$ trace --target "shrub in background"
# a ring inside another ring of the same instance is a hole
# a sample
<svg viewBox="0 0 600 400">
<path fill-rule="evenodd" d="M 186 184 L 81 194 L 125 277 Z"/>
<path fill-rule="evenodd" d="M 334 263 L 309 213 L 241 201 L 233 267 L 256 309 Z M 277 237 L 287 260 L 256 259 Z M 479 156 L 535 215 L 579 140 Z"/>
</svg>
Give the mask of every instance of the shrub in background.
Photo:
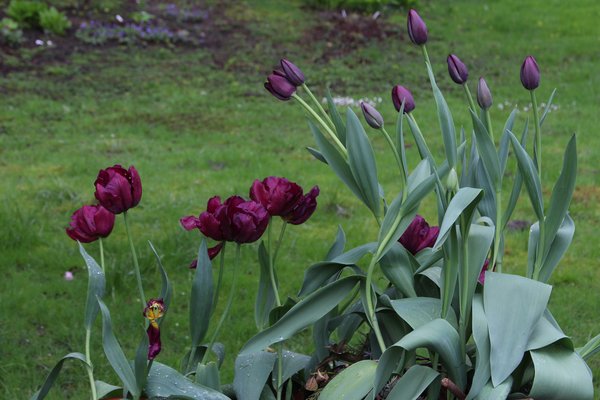
<svg viewBox="0 0 600 400">
<path fill-rule="evenodd" d="M 48 6 L 44 3 L 36 1 L 22 0 L 11 0 L 7 9 L 6 10 L 7 15 L 19 24 L 20 27 L 38 29 L 41 27 L 40 22 L 40 13 L 47 10 Z"/>
<path fill-rule="evenodd" d="M 9 18 L 3 18 L 0 22 L 0 40 L 8 45 L 12 47 L 18 47 L 23 40 L 23 33 L 19 26 L 17 22 Z"/>
<path fill-rule="evenodd" d="M 39 13 L 39 18 L 40 26 L 45 32 L 60 35 L 64 35 L 67 29 L 72 25 L 64 13 L 59 11 L 55 7 L 51 7 L 48 9 L 44 10 Z"/>
</svg>

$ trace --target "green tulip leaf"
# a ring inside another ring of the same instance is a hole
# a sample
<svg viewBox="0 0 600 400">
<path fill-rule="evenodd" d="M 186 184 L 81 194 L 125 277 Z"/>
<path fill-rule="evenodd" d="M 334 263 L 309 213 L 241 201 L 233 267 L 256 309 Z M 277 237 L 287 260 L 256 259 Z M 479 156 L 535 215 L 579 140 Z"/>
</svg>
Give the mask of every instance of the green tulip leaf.
<svg viewBox="0 0 600 400">
<path fill-rule="evenodd" d="M 147 370 L 148 359 L 149 339 L 147 333 L 143 331 L 142 337 L 139 344 L 137 349 L 133 364 L 133 369 L 136 381 L 137 387 L 143 388 L 145 385 L 148 371 Z"/>
<path fill-rule="evenodd" d="M 450 202 L 443 219 L 436 242 L 433 247 L 434 250 L 439 248 L 445 241 L 447 239 L 451 229 L 453 229 L 459 218 L 464 218 L 469 224 L 478 202 L 480 201 L 483 195 L 483 190 L 467 187 L 463 188 L 460 188 Z"/>
<path fill-rule="evenodd" d="M 320 151 L 314 148 L 310 147 L 306 147 L 306 149 L 313 157 L 319 161 L 320 161 L 325 164 L 328 164 L 327 161 L 323 155 Z"/>
<path fill-rule="evenodd" d="M 379 185 L 377 175 L 377 170 L 374 153 L 368 137 L 360 121 L 354 112 L 348 107 L 346 125 L 347 129 L 346 144 L 348 155 L 349 166 L 355 181 L 361 192 L 366 204 L 375 216 L 379 216 L 381 212 L 381 198 L 379 192 Z"/>
<path fill-rule="evenodd" d="M 164 309 L 163 318 L 160 319 L 159 324 L 163 322 L 170 305 L 171 300 L 173 291 L 172 286 L 169 279 L 160 257 L 153 244 L 149 241 L 149 245 L 152 251 L 155 256 L 160 271 L 161 277 L 161 292 L 159 297 L 163 299 Z"/>
<path fill-rule="evenodd" d="M 346 368 L 331 380 L 320 393 L 319 400 L 362 400 L 372 389 L 372 384 L 377 367 L 377 362 L 370 360 L 362 360 Z"/>
<path fill-rule="evenodd" d="M 276 300 L 276 295 L 273 289 L 270 276 L 270 264 L 269 260 L 270 256 L 262 240 L 258 249 L 258 257 L 260 269 L 259 275 L 257 295 L 256 296 L 254 317 L 258 330 L 262 330 L 269 322 L 269 315 L 275 304 Z"/>
<path fill-rule="evenodd" d="M 380 266 L 381 270 L 387 279 L 406 297 L 418 297 L 414 287 L 414 270 L 411 259 L 412 257 L 399 243 L 392 247 L 380 261 Z"/>
<path fill-rule="evenodd" d="M 552 92 L 547 102 L 541 117 L 540 120 L 540 126 L 542 126 L 551 108 L 552 103 L 556 93 L 556 87 Z"/>
<path fill-rule="evenodd" d="M 293 375 L 302 370 L 306 367 L 311 360 L 310 356 L 286 350 L 282 350 L 282 355 L 283 360 L 282 367 L 282 384 L 291 379 Z M 278 358 L 275 362 L 272 371 L 272 386 L 276 388 L 277 386 L 277 378 L 278 364 L 280 359 Z"/>
<path fill-rule="evenodd" d="M 457 148 L 455 128 L 451 112 L 440 90 L 435 82 L 435 78 L 430 64 L 427 62 L 427 69 L 431 84 L 437 108 L 439 122 L 441 130 L 446 154 L 446 158 L 450 167 L 455 167 L 457 164 Z"/>
<path fill-rule="evenodd" d="M 408 298 L 391 300 L 391 304 L 395 312 L 414 330 L 434 320 L 441 318 L 442 305 L 440 299 L 427 297 L 416 297 L 414 298 Z M 456 316 L 454 310 L 450 309 L 448 314 L 447 321 L 456 329 L 458 329 L 458 325 Z"/>
<path fill-rule="evenodd" d="M 521 361 L 526 350 L 531 335 L 547 306 L 551 290 L 549 285 L 519 276 L 492 272 L 488 271 L 485 275 L 485 283 L 483 293 L 484 307 L 489 329 L 490 345 L 491 350 L 490 359 L 492 381 L 495 387 L 505 381 L 517 367 Z"/>
<path fill-rule="evenodd" d="M 198 346 L 203 339 L 208 329 L 211 315 L 213 296 L 213 285 L 212 264 L 208 255 L 206 240 L 203 239 L 199 248 L 197 267 L 195 271 L 191 289 L 189 318 L 190 322 L 190 334 L 192 347 Z"/>
<path fill-rule="evenodd" d="M 472 301 L 477 285 L 478 280 L 483 266 L 494 238 L 495 231 L 494 227 L 475 224 L 472 224 L 469 230 L 468 243 L 468 258 L 466 272 L 463 268 L 459 268 L 459 290 L 462 296 L 463 291 L 464 279 L 463 273 L 467 273 L 467 283 L 466 294 L 466 298 L 461 298 L 461 304 L 471 305 Z M 461 259 L 460 264 L 464 264 Z"/>
<path fill-rule="evenodd" d="M 83 246 L 79 242 L 79 250 L 86 264 L 88 272 L 88 286 L 84 322 L 85 329 L 91 331 L 94 322 L 99 311 L 99 308 L 97 298 L 101 298 L 104 296 L 105 288 L 105 276 L 97 262 L 86 252 Z"/>
<path fill-rule="evenodd" d="M 194 383 L 172 368 L 156 361 L 154 361 L 148 375 L 147 383 L 144 392 L 149 399 L 153 399 L 164 398 L 169 399 L 173 398 L 182 399 L 225 400 L 230 400 L 227 396 L 213 389 Z"/>
<path fill-rule="evenodd" d="M 235 362 L 234 389 L 239 400 L 253 400 L 259 397 L 272 370 L 277 357 L 276 353 L 265 351 L 258 351 L 250 353 L 239 354 Z"/>
<path fill-rule="evenodd" d="M 439 373 L 428 367 L 413 364 L 395 384 L 393 388 L 387 396 L 386 400 L 416 400 L 431 384 L 439 375 Z"/>
<path fill-rule="evenodd" d="M 586 343 L 583 347 L 576 349 L 577 353 L 586 361 L 593 356 L 599 352 L 600 352 L 600 335 L 597 335 Z"/>
<path fill-rule="evenodd" d="M 92 368 L 86 361 L 85 355 L 76 352 L 74 353 L 70 353 L 61 358 L 52 369 L 46 378 L 42 386 L 31 398 L 31 400 L 41 400 L 45 398 L 49 392 L 59 375 L 63 366 L 64 362 L 68 360 L 77 360 L 83 363 L 87 368 Z"/>
<path fill-rule="evenodd" d="M 559 342 L 564 346 L 573 350 L 572 340 L 566 336 L 560 328 L 558 324 L 553 317 L 550 312 L 546 309 L 543 316 L 540 319 L 536 325 L 529 339 L 527 350 L 536 350 L 550 345 Z"/>
<path fill-rule="evenodd" d="M 487 382 L 487 383 L 482 389 L 479 394 L 476 398 L 478 400 L 506 400 L 510 392 L 513 381 L 513 377 L 509 377 L 504 381 L 500 385 L 494 386 L 491 381 Z"/>
<path fill-rule="evenodd" d="M 112 385 L 102 381 L 96 380 L 95 385 L 98 398 L 101 399 L 113 397 L 117 397 L 123 393 L 123 388 L 118 386 Z"/>
<path fill-rule="evenodd" d="M 591 371 L 583 359 L 575 352 L 558 344 L 555 344 L 544 348 L 530 352 L 535 370 L 535 374 L 529 396 L 536 399 L 553 400 L 571 399 L 572 400 L 590 400 L 594 398 L 594 389 Z"/>
<path fill-rule="evenodd" d="M 136 375 L 132 369 L 130 364 L 126 357 L 113 332 L 112 327 L 112 323 L 109 310 L 99 297 L 97 300 L 101 311 L 103 323 L 102 335 L 104 352 L 110 364 L 117 375 L 123 383 L 125 388 L 135 396 L 139 396 L 141 392 L 141 387 L 138 386 Z"/>
<path fill-rule="evenodd" d="M 547 250 L 546 256 L 542 263 L 538 279 L 543 282 L 547 282 L 560 261 L 568 249 L 573 239 L 575 228 L 572 218 L 567 213 L 562 225 L 557 232 L 552 243 Z M 536 254 L 536 248 L 538 244 L 539 236 L 539 223 L 536 222 L 530 229 L 530 234 L 528 246 L 528 276 L 533 276 L 533 272 Z"/>
<path fill-rule="evenodd" d="M 501 167 L 499 157 L 491 137 L 487 129 L 479 117 L 470 109 L 476 139 L 476 144 L 480 157 L 480 161 L 483 165 L 490 179 L 493 188 L 498 189 L 501 187 L 502 177 Z"/>
<path fill-rule="evenodd" d="M 344 250 L 346 243 L 346 237 L 341 225 L 338 225 L 338 231 L 337 229 L 336 239 L 330 248 L 325 258 L 325 260 L 329 261 L 334 259 L 342 254 Z"/>
<path fill-rule="evenodd" d="M 521 190 L 523 182 L 523 178 L 518 168 L 515 172 L 515 174 L 510 196 L 506 206 L 505 212 L 503 214 L 503 219 L 502 224 L 503 230 L 505 229 L 507 224 L 511 217 L 516 206 L 517 201 L 520 195 Z M 521 138 L 521 146 L 525 148 L 527 138 L 528 130 L 528 119 L 525 124 Z M 505 132 L 506 136 L 510 138 L 509 132 Z"/>
<path fill-rule="evenodd" d="M 213 361 L 209 361 L 206 365 L 198 362 L 195 377 L 195 382 L 201 385 L 215 390 L 220 391 L 221 386 L 220 381 L 219 370 L 217 364 Z"/>
<path fill-rule="evenodd" d="M 346 143 L 346 128 L 343 122 L 343 120 L 334 102 L 330 91 L 328 87 L 326 91 L 326 96 L 329 114 L 334 124 L 335 129 L 335 133 L 342 143 Z"/>
<path fill-rule="evenodd" d="M 326 286 L 321 288 L 303 299 L 296 304 L 284 315 L 275 323 L 270 327 L 251 338 L 240 351 L 240 356 L 260 351 L 273 344 L 286 340 L 299 331 L 311 325 L 321 318 L 342 301 L 363 278 L 359 276 L 354 275 L 336 281 Z"/>
<path fill-rule="evenodd" d="M 510 114 L 505 124 L 501 138 L 499 147 L 498 151 L 498 155 L 500 166 L 500 173 L 503 175 L 506 169 L 507 162 L 510 144 L 510 137 L 509 132 L 512 132 L 513 130 L 515 119 L 518 111 L 515 107 Z"/>
<path fill-rule="evenodd" d="M 531 203 L 538 220 L 543 220 L 544 216 L 544 208 L 542 196 L 541 185 L 537 170 L 532 159 L 526 152 L 524 148 L 511 131 L 510 136 L 519 168 L 520 173 L 523 178 Z"/>
<path fill-rule="evenodd" d="M 466 400 L 471 400 L 476 398 L 486 385 L 491 378 L 490 357 L 490 343 L 488 329 L 488 325 L 483 305 L 483 295 L 479 293 L 474 295 L 472 302 L 472 333 L 476 348 L 476 359 L 475 370 L 469 392 Z"/>
</svg>

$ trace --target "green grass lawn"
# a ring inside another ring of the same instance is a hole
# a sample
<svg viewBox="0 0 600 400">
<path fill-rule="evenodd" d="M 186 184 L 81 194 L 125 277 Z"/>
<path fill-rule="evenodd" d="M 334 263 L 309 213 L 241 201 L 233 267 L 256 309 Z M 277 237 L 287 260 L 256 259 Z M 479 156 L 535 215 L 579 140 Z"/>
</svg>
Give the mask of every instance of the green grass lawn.
<svg viewBox="0 0 600 400">
<path fill-rule="evenodd" d="M 396 115 L 388 95 L 394 83 L 411 87 L 417 103 L 415 114 L 435 154 L 443 154 L 431 92 L 418 49 L 407 42 L 404 12 L 384 12 L 385 21 L 395 26 L 397 34 L 330 59 L 322 56 L 332 49 L 325 42 L 305 39 L 319 14 L 301 8 L 299 3 L 252 0 L 237 6 L 229 13 L 247 26 L 252 36 L 242 43 L 227 43 L 228 58 L 217 66 L 209 50 L 113 47 L 74 53 L 67 61 L 10 73 L 0 80 L 2 103 L 0 111 L 0 252 L 2 312 L 0 316 L 0 398 L 28 398 L 61 356 L 84 348 L 83 313 L 87 283 L 85 269 L 75 244 L 63 233 L 73 210 L 93 201 L 93 183 L 99 169 L 118 163 L 137 166 L 144 189 L 141 204 L 130 213 L 147 295 L 158 295 L 161 281 L 147 240 L 157 246 L 175 288 L 171 311 L 163 326 L 163 351 L 157 360 L 176 367 L 189 345 L 188 308 L 191 275 L 186 265 L 194 258 L 201 238 L 198 232 L 185 232 L 179 225 L 179 217 L 202 212 L 210 196 L 246 195 L 253 180 L 272 175 L 285 176 L 306 188 L 321 186 L 318 211 L 306 224 L 289 229 L 277 264 L 283 293 L 293 297 L 298 292 L 305 267 L 323 258 L 341 224 L 352 247 L 377 238 L 368 212 L 330 171 L 306 152 L 305 147 L 314 145 L 301 108 L 274 100 L 261 85 L 280 56 L 287 56 L 303 68 L 310 85 L 320 93 L 328 83 L 336 96 L 384 98 L 379 110 L 390 123 Z M 437 78 L 453 112 L 457 126 L 470 127 L 462 92 L 447 76 L 445 58 L 452 51 L 470 67 L 471 89 L 478 76 L 485 76 L 494 96 L 495 131 L 499 133 L 512 107 L 519 107 L 518 132 L 524 124 L 529 96 L 520 86 L 519 67 L 525 55 L 535 54 L 543 75 L 538 97 L 543 102 L 557 87 L 556 106 L 544 126 L 544 190 L 547 198 L 558 175 L 564 147 L 572 133 L 578 134 L 579 173 L 571 214 L 577 225 L 574 243 L 550 282 L 554 285 L 550 309 L 562 327 L 578 347 L 600 332 L 600 276 L 597 228 L 600 224 L 598 108 L 600 104 L 600 25 L 600 7 L 595 0 L 581 0 L 574 5 L 554 0 L 479 2 L 479 1 L 423 1 L 420 10 L 430 29 L 429 51 Z M 129 356 L 133 355 L 144 326 L 122 219 L 118 217 L 115 229 L 106 242 L 109 289 L 115 292 L 107 300 L 119 340 Z M 228 350 L 222 380 L 229 383 L 236 352 L 255 332 L 253 307 L 258 275 L 255 244 L 243 248 L 239 291 L 222 339 Z M 87 376 L 80 366 L 67 366 L 50 398 L 88 399 Z M 507 234 L 506 270 L 525 274 L 527 231 Z M 381 181 L 389 197 L 395 196 L 395 166 L 382 138 L 373 134 Z M 94 335 L 92 345 L 97 378 L 117 384 L 102 353 L 99 334 Z M 534 215 L 524 192 L 514 217 L 532 222 Z M 431 218 L 436 214 L 432 197 L 424 203 L 421 213 Z M 289 345 L 300 350 L 310 339 L 304 335 Z M 410 165 L 416 165 L 417 150 L 408 148 Z M 597 377 L 600 372 L 600 358 L 589 363 Z M 85 246 L 91 255 L 98 255 L 97 243 Z M 62 279 L 66 270 L 74 271 L 74 281 Z M 26 67 L 26 60 L 11 60 Z M 233 254 L 229 251 L 229 274 Z"/>
</svg>

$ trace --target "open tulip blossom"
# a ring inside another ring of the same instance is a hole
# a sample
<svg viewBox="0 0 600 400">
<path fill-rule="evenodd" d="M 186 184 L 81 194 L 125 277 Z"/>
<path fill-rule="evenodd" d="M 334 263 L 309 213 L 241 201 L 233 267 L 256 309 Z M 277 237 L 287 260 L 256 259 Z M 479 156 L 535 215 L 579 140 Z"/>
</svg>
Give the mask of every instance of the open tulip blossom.
<svg viewBox="0 0 600 400">
<path fill-rule="evenodd" d="M 144 316 L 148 319 L 149 323 L 147 330 L 148 340 L 149 338 L 148 357 L 147 355 L 148 360 L 152 360 L 160 353 L 161 349 L 160 329 L 159 327 L 158 320 L 164 315 L 164 304 L 163 299 L 152 299 L 148 301 L 143 313 Z"/>
<path fill-rule="evenodd" d="M 416 215 L 413 220 L 400 238 L 399 241 L 413 256 L 423 249 L 434 245 L 437 239 L 439 232 L 439 226 L 430 227 L 426 220 L 421 215 Z"/>
<path fill-rule="evenodd" d="M 69 237 L 82 243 L 89 243 L 108 236 L 113 230 L 115 219 L 115 215 L 100 205 L 86 205 L 75 211 L 71 217 L 71 221 L 66 231 Z"/>
<path fill-rule="evenodd" d="M 140 177 L 135 167 L 131 166 L 127 170 L 118 164 L 100 171 L 95 182 L 95 196 L 101 205 L 113 213 L 118 214 L 122 213 L 136 206 L 140 202 L 142 195 L 142 187 Z"/>
</svg>

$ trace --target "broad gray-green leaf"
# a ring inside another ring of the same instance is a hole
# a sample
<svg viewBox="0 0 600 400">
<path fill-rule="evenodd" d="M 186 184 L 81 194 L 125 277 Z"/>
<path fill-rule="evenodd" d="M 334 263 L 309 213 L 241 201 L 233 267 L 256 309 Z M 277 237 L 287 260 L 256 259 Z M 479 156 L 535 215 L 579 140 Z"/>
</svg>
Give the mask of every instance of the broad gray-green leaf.
<svg viewBox="0 0 600 400">
<path fill-rule="evenodd" d="M 486 171 L 492 183 L 492 186 L 496 189 L 500 188 L 502 180 L 500 161 L 494 143 L 485 126 L 476 114 L 470 109 L 474 130 L 476 137 L 476 143 L 480 158 L 480 162 L 484 165 Z"/>
<path fill-rule="evenodd" d="M 585 360 L 587 360 L 594 355 L 600 352 L 600 335 L 597 335 L 586 343 L 583 347 L 576 349 L 577 353 Z"/>
<path fill-rule="evenodd" d="M 367 135 L 360 121 L 350 107 L 347 111 L 347 121 L 346 125 L 347 131 L 346 143 L 349 165 L 356 183 L 363 194 L 369 208 L 375 216 L 379 216 L 381 212 L 381 199 L 379 193 L 379 185 L 377 175 L 377 167 L 373 150 Z"/>
<path fill-rule="evenodd" d="M 214 361 L 211 361 L 206 364 L 198 363 L 197 366 L 195 378 L 195 382 L 203 386 L 219 391 L 221 387 L 218 366 Z"/>
<path fill-rule="evenodd" d="M 320 161 L 325 164 L 327 164 L 327 161 L 320 151 L 314 148 L 310 147 L 306 147 L 306 149 L 313 157 L 319 161 Z"/>
<path fill-rule="evenodd" d="M 334 102 L 330 92 L 329 88 L 327 88 L 326 93 L 327 102 L 328 106 L 328 111 L 331 117 L 335 127 L 336 134 L 342 143 L 346 143 L 346 128 L 344 125 L 343 120 Z"/>
<path fill-rule="evenodd" d="M 91 368 L 87 362 L 83 354 L 74 352 L 66 355 L 57 362 L 48 375 L 39 391 L 36 392 L 31 398 L 31 400 L 41 400 L 45 398 L 59 375 L 61 371 L 63 365 L 65 361 L 70 360 L 77 360 L 83 363 L 87 368 Z"/>
<path fill-rule="evenodd" d="M 516 206 L 517 201 L 520 195 L 521 190 L 523 182 L 523 178 L 518 168 L 515 174 L 514 180 L 510 196 L 506 206 L 505 212 L 503 213 L 503 217 L 502 226 L 504 230 Z M 525 148 L 528 132 L 528 120 L 526 120 L 523 130 L 521 138 L 521 144 L 523 148 Z M 509 132 L 505 132 L 508 138 L 510 138 Z"/>
<path fill-rule="evenodd" d="M 434 75 L 431 66 L 427 62 L 427 69 L 431 84 L 437 108 L 439 122 L 441 130 L 445 149 L 446 157 L 451 168 L 457 166 L 457 153 L 456 134 L 452 116 L 448 106 L 440 90 L 435 82 Z"/>
<path fill-rule="evenodd" d="M 297 332 L 309 326 L 318 320 L 339 304 L 363 278 L 358 276 L 350 276 L 336 281 L 316 291 L 300 301 L 295 305 L 282 317 L 273 325 L 259 333 L 249 340 L 241 350 L 239 354 L 244 355 L 260 351 L 272 344 L 283 341 L 289 338 Z"/>
<path fill-rule="evenodd" d="M 553 189 L 550 202 L 545 221 L 545 241 L 543 249 L 547 252 L 557 232 L 563 223 L 568 211 L 575 185 L 577 169 L 576 138 L 574 134 L 570 140 L 565 151 L 561 173 Z"/>
<path fill-rule="evenodd" d="M 346 241 L 346 237 L 341 225 L 338 225 L 338 231 L 337 229 L 336 239 L 330 248 L 324 260 L 330 261 L 339 256 L 343 253 L 345 247 Z"/>
<path fill-rule="evenodd" d="M 345 369 L 328 383 L 319 395 L 319 400 L 362 400 L 372 389 L 373 382 L 377 366 L 377 362 L 370 360 L 363 360 L 351 365 Z"/>
<path fill-rule="evenodd" d="M 241 354 L 236 358 L 235 365 L 234 387 L 238 400 L 253 400 L 258 399 L 267 380 L 273 368 L 277 355 L 278 354 L 266 351 L 259 351 L 251 353 Z"/>
<path fill-rule="evenodd" d="M 199 248 L 197 266 L 192 284 L 190 300 L 190 312 L 189 316 L 190 324 L 190 332 L 192 347 L 198 346 L 203 339 L 208 329 L 211 315 L 213 296 L 213 287 L 212 264 L 208 254 L 206 240 L 203 239 Z"/>
<path fill-rule="evenodd" d="M 483 191 L 480 189 L 465 187 L 460 189 L 452 199 L 449 204 L 443 219 L 436 242 L 433 247 L 434 250 L 439 248 L 445 241 L 450 231 L 455 225 L 459 218 L 465 217 L 470 225 L 472 214 L 483 195 Z"/>
<path fill-rule="evenodd" d="M 327 163 L 334 172 L 351 191 L 364 203 L 368 205 L 353 176 L 350 167 L 345 159 L 339 152 L 324 136 L 315 124 L 309 121 L 309 125 L 316 142 L 322 155 L 326 159 Z"/>
<path fill-rule="evenodd" d="M 540 126 L 542 126 L 551 108 L 552 103 L 555 95 L 556 93 L 556 87 L 552 92 L 547 102 L 541 117 L 540 118 Z"/>
<path fill-rule="evenodd" d="M 422 183 L 431 176 L 431 170 L 429 162 L 425 159 L 420 161 L 408 178 L 407 181 L 407 187 L 409 193 L 413 191 Z"/>
<path fill-rule="evenodd" d="M 97 395 L 99 399 L 110 398 L 108 397 L 118 396 L 123 393 L 123 388 L 118 386 L 112 385 L 108 383 L 102 381 L 96 380 L 95 384 Z"/>
<path fill-rule="evenodd" d="M 498 156 L 500 164 L 500 173 L 503 175 L 505 171 L 508 157 L 510 143 L 510 139 L 509 132 L 513 131 L 514 122 L 517 114 L 518 109 L 514 108 L 510 114 L 505 124 L 501 138 L 498 152 Z"/>
<path fill-rule="evenodd" d="M 576 400 L 590 400 L 594 398 L 594 389 L 591 371 L 583 359 L 576 353 L 558 344 L 556 344 L 548 347 L 530 352 L 535 370 L 535 375 L 530 393 L 530 397 L 548 400 L 561 400 L 565 399 Z"/>
<path fill-rule="evenodd" d="M 261 241 L 258 250 L 258 255 L 260 271 L 259 273 L 258 288 L 256 296 L 254 317 L 258 330 L 262 330 L 269 322 L 269 315 L 275 304 L 276 300 L 276 295 L 273 289 L 270 276 L 270 268 L 269 255 L 263 242 Z"/>
<path fill-rule="evenodd" d="M 547 282 L 560 261 L 568 249 L 572 241 L 574 235 L 575 227 L 574 222 L 568 213 L 563 221 L 563 224 L 557 232 L 553 241 L 550 245 L 545 258 L 542 263 L 538 279 L 543 282 Z M 528 247 L 528 276 L 532 276 L 536 253 L 535 252 L 539 238 L 539 224 L 535 223 L 530 229 L 530 235 Z"/>
<path fill-rule="evenodd" d="M 172 368 L 158 362 L 154 361 L 148 375 L 148 379 L 144 391 L 148 398 L 166 398 L 216 400 L 230 400 L 227 396 L 213 389 L 194 383 Z"/>
<path fill-rule="evenodd" d="M 531 203 L 538 220 L 542 220 L 544 217 L 544 208 L 542 196 L 541 185 L 537 171 L 532 159 L 526 152 L 524 148 L 511 131 L 510 137 L 517 160 L 519 168 L 521 174 L 529 195 Z"/>
<path fill-rule="evenodd" d="M 509 377 L 499 385 L 495 387 L 490 380 L 483 388 L 477 397 L 477 400 L 506 400 L 510 392 L 513 381 L 513 377 Z"/>
<path fill-rule="evenodd" d="M 495 387 L 505 381 L 519 364 L 527 347 L 530 336 L 546 308 L 551 291 L 551 286 L 519 276 L 489 272 L 485 273 L 484 298 L 484 307 L 489 329 L 491 351 L 490 358 L 492 381 Z"/>
<path fill-rule="evenodd" d="M 476 348 L 476 359 L 475 370 L 469 393 L 466 400 L 471 400 L 476 398 L 491 378 L 490 357 L 490 345 L 487 321 L 483 305 L 483 296 L 479 293 L 474 295 L 472 305 L 472 333 Z"/>
<path fill-rule="evenodd" d="M 88 272 L 88 286 L 86 304 L 84 322 L 85 330 L 91 330 L 94 322 L 99 311 L 98 301 L 95 299 L 104 297 L 105 287 L 105 276 L 97 262 L 87 253 L 82 245 L 78 241 L 80 252 L 86 264 Z"/>
<path fill-rule="evenodd" d="M 417 365 L 413 365 L 396 383 L 391 391 L 386 398 L 388 400 L 416 400 L 439 375 L 439 373 L 428 367 Z"/>
<path fill-rule="evenodd" d="M 442 308 L 440 299 L 436 298 L 422 297 L 418 297 L 414 298 L 410 298 L 391 300 L 391 303 L 394 310 L 411 328 L 416 329 L 434 320 L 441 318 L 441 312 Z M 450 308 L 447 320 L 455 329 L 458 329 L 458 325 L 456 316 L 454 310 Z"/>
<path fill-rule="evenodd" d="M 142 337 L 138 346 L 135 357 L 133 363 L 133 367 L 134 373 L 138 387 L 142 388 L 146 385 L 148 359 L 149 339 L 147 333 L 143 331 Z"/>
<path fill-rule="evenodd" d="M 454 327 L 444 319 L 436 319 L 419 327 L 405 336 L 399 341 L 387 349 L 383 354 L 379 361 L 375 385 L 376 389 L 380 389 L 387 381 L 398 364 L 398 349 L 402 349 L 410 351 L 420 348 L 427 348 L 439 354 L 446 369 L 450 377 L 463 391 L 467 383 L 465 366 L 461 359 L 460 348 L 460 339 L 458 333 Z"/>
<path fill-rule="evenodd" d="M 435 162 L 433 158 L 432 154 L 428 147 L 420 129 L 416 123 L 410 116 L 406 118 L 414 138 L 416 144 L 419 151 L 420 156 L 422 160 L 427 160 L 433 169 L 435 167 Z"/>
<path fill-rule="evenodd" d="M 103 324 L 102 334 L 104 351 L 106 356 L 114 371 L 124 384 L 125 388 L 135 396 L 139 396 L 141 392 L 141 388 L 137 386 L 137 383 L 135 375 L 113 332 L 111 319 L 109 310 L 99 297 L 97 300 L 99 305 L 102 316 Z"/>
<path fill-rule="evenodd" d="M 392 247 L 380 261 L 380 266 L 381 270 L 386 277 L 404 296 L 411 297 L 418 297 L 414 287 L 414 270 L 411 262 L 409 253 L 399 244 Z"/>
<path fill-rule="evenodd" d="M 563 332 L 549 311 L 545 310 L 544 314 L 537 323 L 529 339 L 527 350 L 536 350 L 542 348 L 560 341 L 563 346 L 566 345 L 573 351 L 572 341 Z"/>
<path fill-rule="evenodd" d="M 283 384 L 299 371 L 304 369 L 310 361 L 311 357 L 306 355 L 286 350 L 283 350 L 282 353 L 283 360 L 282 369 L 282 384 Z M 279 359 L 278 357 L 273 367 L 272 374 L 272 383 L 273 387 L 277 388 L 277 375 Z"/>
</svg>

